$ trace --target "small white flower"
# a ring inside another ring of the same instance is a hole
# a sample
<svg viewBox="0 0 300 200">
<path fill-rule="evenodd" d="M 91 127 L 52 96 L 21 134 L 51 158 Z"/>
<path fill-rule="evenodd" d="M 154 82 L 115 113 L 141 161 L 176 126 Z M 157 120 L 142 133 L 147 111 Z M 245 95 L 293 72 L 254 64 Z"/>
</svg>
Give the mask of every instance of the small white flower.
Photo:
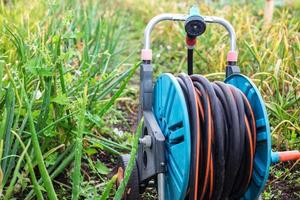
<svg viewBox="0 0 300 200">
<path fill-rule="evenodd" d="M 78 76 L 79 76 L 83 73 L 79 70 L 75 70 L 75 74 Z"/>
<path fill-rule="evenodd" d="M 42 96 L 42 94 L 40 90 L 37 90 L 36 94 L 35 95 L 35 99 L 37 100 L 41 98 Z"/>
<path fill-rule="evenodd" d="M 114 128 L 113 131 L 116 135 L 120 136 L 120 137 L 124 135 L 124 132 L 123 131 L 116 128 Z"/>
</svg>

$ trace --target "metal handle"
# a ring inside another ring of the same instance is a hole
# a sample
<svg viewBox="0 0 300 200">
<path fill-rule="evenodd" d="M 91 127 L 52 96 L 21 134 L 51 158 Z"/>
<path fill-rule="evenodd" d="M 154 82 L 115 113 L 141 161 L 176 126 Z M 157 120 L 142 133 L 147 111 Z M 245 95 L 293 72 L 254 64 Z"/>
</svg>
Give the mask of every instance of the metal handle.
<svg viewBox="0 0 300 200">
<path fill-rule="evenodd" d="M 162 21 L 184 21 L 187 19 L 188 15 L 180 14 L 160 14 L 151 19 L 149 23 L 147 25 L 144 34 L 144 49 L 142 50 L 146 51 L 151 50 L 151 33 L 156 24 L 157 24 Z M 230 38 L 230 50 L 234 52 L 236 51 L 236 35 L 233 26 L 226 20 L 222 18 L 214 16 L 201 16 L 203 17 L 205 22 L 210 23 L 216 23 L 222 25 L 228 31 Z"/>
<path fill-rule="evenodd" d="M 161 14 L 156 16 L 150 20 L 146 27 L 144 34 L 144 49 L 151 49 L 151 44 L 150 35 L 152 31 L 156 24 L 157 24 L 162 21 L 168 21 L 166 20 L 173 21 L 185 21 L 188 16 L 189 15 L 177 14 L 171 14 L 167 13 L 165 14 Z"/>
<path fill-rule="evenodd" d="M 203 17 L 205 21 L 205 22 L 210 23 L 216 23 L 221 25 L 228 31 L 230 38 L 230 51 L 236 51 L 236 36 L 235 31 L 232 25 L 226 20 L 222 18 L 214 16 L 205 16 Z"/>
</svg>

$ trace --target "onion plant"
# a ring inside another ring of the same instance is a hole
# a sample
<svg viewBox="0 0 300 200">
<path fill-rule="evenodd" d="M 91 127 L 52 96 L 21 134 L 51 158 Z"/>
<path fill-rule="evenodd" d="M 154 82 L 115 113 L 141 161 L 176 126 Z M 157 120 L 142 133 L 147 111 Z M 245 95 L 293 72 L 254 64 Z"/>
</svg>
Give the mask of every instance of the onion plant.
<svg viewBox="0 0 300 200">
<path fill-rule="evenodd" d="M 80 151 L 84 142 L 102 144 L 111 148 L 118 146 L 119 150 L 128 151 L 129 147 L 119 144 L 114 138 L 103 140 L 101 136 L 93 133 L 84 134 L 84 126 L 90 131 L 104 123 L 102 117 L 107 114 L 118 97 L 122 95 L 130 78 L 134 75 L 137 65 L 125 65 L 129 58 L 123 54 L 125 47 L 122 41 L 121 34 L 126 28 L 121 25 L 123 19 L 116 17 L 108 18 L 109 14 L 102 8 L 100 3 L 95 1 L 84 2 L 77 0 L 67 0 L 62 3 L 52 2 L 34 1 L 30 8 L 23 2 L 2 3 L 0 7 L 0 24 L 2 28 L 0 38 L 0 149 L 1 175 L 0 195 L 8 199 L 16 195 L 29 199 L 36 198 L 40 200 L 47 196 L 47 200 L 60 198 L 56 184 L 53 180 L 58 176 L 74 171 L 73 178 L 73 198 L 78 199 L 82 196 L 80 186 L 82 179 L 80 174 L 81 162 L 85 162 L 84 157 L 85 151 Z M 34 187 L 20 190 L 13 187 L 15 185 L 25 185 Z M 81 98 L 83 92 L 85 105 L 76 100 Z"/>
</svg>

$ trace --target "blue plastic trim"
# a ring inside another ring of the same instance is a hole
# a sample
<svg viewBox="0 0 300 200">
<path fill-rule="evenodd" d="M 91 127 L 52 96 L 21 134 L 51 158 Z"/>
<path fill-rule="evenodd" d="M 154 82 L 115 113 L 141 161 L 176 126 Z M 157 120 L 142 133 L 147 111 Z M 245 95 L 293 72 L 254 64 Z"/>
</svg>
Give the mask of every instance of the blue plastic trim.
<svg viewBox="0 0 300 200">
<path fill-rule="evenodd" d="M 280 160 L 279 153 L 277 152 L 271 152 L 271 157 L 272 163 L 276 163 L 280 162 Z"/>
<path fill-rule="evenodd" d="M 269 172 L 269 168 L 271 163 L 271 145 L 270 128 L 269 124 L 268 117 L 265 105 L 261 95 L 254 83 L 247 77 L 243 75 L 239 74 L 233 74 L 226 79 L 225 82 L 234 86 L 240 89 L 246 96 L 250 103 L 254 113 L 256 122 L 257 136 L 257 142 L 255 155 L 254 162 L 254 167 L 251 182 L 247 191 L 242 199 L 251 200 L 258 199 L 263 190 L 268 179 Z"/>
<path fill-rule="evenodd" d="M 200 16 L 199 8 L 197 6 L 193 6 L 190 8 L 189 15 L 190 16 Z"/>
<path fill-rule="evenodd" d="M 165 145 L 166 163 L 167 170 L 165 174 L 165 195 L 164 199 L 173 200 L 183 200 L 186 194 L 189 180 L 190 165 L 191 157 L 191 147 L 190 126 L 187 106 L 183 92 L 176 78 L 171 74 L 166 73 L 159 76 L 154 87 L 153 96 L 153 111 L 160 127 L 166 139 Z"/>
</svg>

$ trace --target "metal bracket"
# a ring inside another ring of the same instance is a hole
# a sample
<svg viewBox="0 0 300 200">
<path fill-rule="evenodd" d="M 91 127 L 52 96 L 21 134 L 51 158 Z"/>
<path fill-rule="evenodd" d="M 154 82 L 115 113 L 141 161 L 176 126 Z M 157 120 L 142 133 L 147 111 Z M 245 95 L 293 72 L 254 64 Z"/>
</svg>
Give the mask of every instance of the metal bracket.
<svg viewBox="0 0 300 200">
<path fill-rule="evenodd" d="M 230 75 L 235 74 L 240 74 L 240 68 L 238 66 L 234 65 L 230 65 L 226 66 L 226 77 L 227 79 Z"/>
<path fill-rule="evenodd" d="M 145 142 L 140 142 L 138 152 L 138 158 L 137 160 L 139 168 L 139 174 L 140 182 L 146 184 L 150 180 L 156 176 L 157 174 L 165 172 L 165 163 L 164 144 L 165 138 L 158 124 L 152 111 L 143 111 L 144 119 L 144 124 L 142 136 L 140 141 L 144 141 Z M 151 137 L 151 146 L 148 141 Z"/>
<path fill-rule="evenodd" d="M 152 92 L 153 88 L 152 79 L 153 69 L 151 64 L 146 64 L 142 63 L 140 69 L 140 94 L 141 110 L 144 111 L 151 111 L 152 109 Z"/>
</svg>

